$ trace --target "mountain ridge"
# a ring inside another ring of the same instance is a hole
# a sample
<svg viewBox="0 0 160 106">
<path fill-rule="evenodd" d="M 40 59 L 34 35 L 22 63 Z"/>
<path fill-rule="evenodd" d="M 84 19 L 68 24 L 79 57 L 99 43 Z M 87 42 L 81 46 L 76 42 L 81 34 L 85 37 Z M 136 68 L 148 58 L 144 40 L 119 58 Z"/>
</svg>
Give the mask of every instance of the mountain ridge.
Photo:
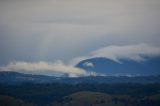
<svg viewBox="0 0 160 106">
<path fill-rule="evenodd" d="M 12 84 L 29 83 L 67 83 L 71 84 L 86 83 L 160 83 L 160 75 L 152 76 L 131 76 L 133 77 L 125 76 L 94 76 L 78 77 L 70 78 L 72 77 L 58 77 L 50 76 L 40 75 L 26 74 L 15 72 L 0 72 L 0 83 L 3 84 Z"/>
<path fill-rule="evenodd" d="M 80 61 L 76 66 L 77 67 L 86 70 L 88 72 L 94 72 L 102 74 L 111 76 L 116 75 L 124 76 L 125 75 L 135 76 L 139 75 L 141 76 L 156 75 L 160 75 L 160 57 L 156 58 L 151 58 L 148 60 L 140 62 L 132 61 L 134 60 L 121 59 L 119 60 L 120 62 L 113 61 L 113 60 L 101 57 L 96 57 L 98 58 L 92 58 Z M 93 65 L 91 66 L 87 66 L 84 64 L 89 63 Z"/>
</svg>

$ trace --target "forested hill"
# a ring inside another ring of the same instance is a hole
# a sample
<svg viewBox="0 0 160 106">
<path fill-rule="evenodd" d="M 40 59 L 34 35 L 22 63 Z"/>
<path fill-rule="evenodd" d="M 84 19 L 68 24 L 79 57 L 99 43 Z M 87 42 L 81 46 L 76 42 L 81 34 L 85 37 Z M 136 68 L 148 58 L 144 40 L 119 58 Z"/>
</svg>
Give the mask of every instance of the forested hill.
<svg viewBox="0 0 160 106">
<path fill-rule="evenodd" d="M 68 77 L 58 77 L 50 76 L 38 75 L 26 74 L 14 72 L 0 72 L 0 83 L 11 84 L 17 84 L 26 82 L 33 83 L 67 83 L 71 84 L 86 83 L 139 83 L 143 84 L 150 83 L 160 83 L 160 75 L 154 76 L 135 76 L 131 77 L 125 76 L 95 76 L 79 77 L 72 78 Z"/>
</svg>

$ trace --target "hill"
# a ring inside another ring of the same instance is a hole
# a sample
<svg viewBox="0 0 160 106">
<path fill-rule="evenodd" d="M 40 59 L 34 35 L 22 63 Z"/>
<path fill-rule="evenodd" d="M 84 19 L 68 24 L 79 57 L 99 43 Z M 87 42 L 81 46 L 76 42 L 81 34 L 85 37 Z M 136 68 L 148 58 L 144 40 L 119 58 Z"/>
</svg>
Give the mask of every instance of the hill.
<svg viewBox="0 0 160 106">
<path fill-rule="evenodd" d="M 133 97 L 126 95 L 111 95 L 103 93 L 97 92 L 78 92 L 73 94 L 72 94 L 68 96 L 64 97 L 63 101 L 59 102 L 55 102 L 50 105 L 53 106 L 158 106 L 160 104 L 159 99 L 159 97 L 156 97 L 155 101 L 152 101 L 154 100 L 148 97 L 143 97 L 139 98 Z"/>
<path fill-rule="evenodd" d="M 75 103 L 80 104 L 79 102 L 86 103 L 86 102 L 93 103 L 94 105 L 100 103 L 102 104 L 98 106 L 101 106 L 104 101 L 105 101 L 105 105 L 117 101 L 119 102 L 117 103 L 129 103 L 127 102 L 134 104 L 132 103 L 148 104 L 146 105 L 139 105 L 142 106 L 159 106 L 158 103 L 160 104 L 159 100 L 160 88 L 160 84 L 132 84 L 128 83 L 124 84 L 96 84 L 98 83 L 93 84 L 89 84 L 85 83 L 81 84 L 62 84 L 58 83 L 48 84 L 22 83 L 24 84 L 12 85 L 0 84 L 0 95 L 4 95 L 20 99 L 28 103 L 36 104 L 38 106 L 49 106 L 46 104 L 50 104 L 52 106 L 66 106 L 65 104 L 71 103 Z M 76 106 L 78 105 L 74 105 L 72 106 Z"/>
<path fill-rule="evenodd" d="M 7 96 L 0 95 L 0 106 L 35 106 L 35 105 L 25 102 L 19 99 L 13 98 L 15 97 Z"/>
<path fill-rule="evenodd" d="M 98 58 L 92 58 L 81 61 L 75 66 L 78 67 L 88 71 L 89 72 L 96 71 L 94 72 L 99 73 L 112 76 L 118 75 L 123 76 L 127 75 L 128 76 L 136 76 L 138 75 L 143 76 L 148 75 L 146 76 L 155 75 L 160 75 L 160 57 L 154 58 L 150 58 L 145 61 L 138 62 L 130 60 L 121 59 L 120 62 L 116 62 L 112 60 L 106 58 L 100 57 Z"/>
<path fill-rule="evenodd" d="M 9 84 L 17 84 L 26 82 L 39 83 L 46 83 L 53 82 L 54 79 L 55 81 L 55 77 L 51 76 L 53 77 L 50 76 L 40 75 L 24 74 L 25 73 L 11 72 L 12 71 L 8 72 L 2 71 L 0 73 L 0 83 Z"/>
<path fill-rule="evenodd" d="M 160 83 L 160 77 L 159 75 L 155 76 L 131 76 L 133 77 L 125 76 L 94 76 L 78 77 L 73 78 L 67 77 L 58 77 L 50 76 L 38 75 L 26 74 L 14 72 L 0 72 L 0 83 L 3 84 L 12 84 L 29 83 L 66 83 L 70 84 L 87 83 L 139 83 L 143 84 L 152 83 Z"/>
</svg>

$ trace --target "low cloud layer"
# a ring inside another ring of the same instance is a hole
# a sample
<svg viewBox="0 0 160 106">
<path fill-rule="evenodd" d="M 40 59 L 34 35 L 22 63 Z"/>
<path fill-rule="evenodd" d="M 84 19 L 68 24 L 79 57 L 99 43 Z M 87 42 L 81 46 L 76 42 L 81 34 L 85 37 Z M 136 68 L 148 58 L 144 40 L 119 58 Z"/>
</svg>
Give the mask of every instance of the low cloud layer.
<svg viewBox="0 0 160 106">
<path fill-rule="evenodd" d="M 145 61 L 150 58 L 160 56 L 160 48 L 152 45 L 144 44 L 139 44 L 135 45 L 131 45 L 117 46 L 116 45 L 104 47 L 94 51 L 90 52 L 88 56 L 84 56 L 75 58 L 71 61 L 72 64 L 76 64 L 80 61 L 91 58 L 100 57 L 104 57 L 112 60 L 118 62 L 120 62 L 120 59 L 127 59 L 139 62 L 144 61 Z"/>
<path fill-rule="evenodd" d="M 80 69 L 69 65 L 65 65 L 62 61 L 58 61 L 54 63 L 42 62 L 44 61 L 36 62 L 22 62 L 18 61 L 20 62 L 12 62 L 5 66 L 1 66 L 0 69 L 2 71 L 11 71 L 22 72 L 35 73 L 39 73 L 47 71 L 53 74 L 54 73 L 58 73 L 67 74 L 71 77 L 75 77 L 84 75 L 87 73 L 82 69 Z"/>
<path fill-rule="evenodd" d="M 92 73 L 88 73 L 84 70 L 76 67 L 74 66 L 83 60 L 98 57 L 104 57 L 120 63 L 121 63 L 120 59 L 127 59 L 139 62 L 146 61 L 147 61 L 147 59 L 155 57 L 160 56 L 160 48 L 152 45 L 144 44 L 138 44 L 136 45 L 132 45 L 114 46 L 116 45 L 104 47 L 97 50 L 95 50 L 89 53 L 87 56 L 77 57 L 71 60 L 66 64 L 65 65 L 63 61 L 50 62 L 46 62 L 42 61 L 38 62 L 29 62 L 21 61 L 11 62 L 7 65 L 3 66 L 0 66 L 0 71 L 11 71 L 24 72 L 40 74 L 41 72 L 48 73 L 46 72 L 53 73 L 57 73 L 66 74 L 66 73 L 71 77 L 84 76 L 89 75 Z M 84 65 L 84 66 L 89 67 L 94 67 L 94 64 L 92 63 L 86 62 Z M 96 73 L 99 74 L 100 76 L 100 73 Z"/>
</svg>

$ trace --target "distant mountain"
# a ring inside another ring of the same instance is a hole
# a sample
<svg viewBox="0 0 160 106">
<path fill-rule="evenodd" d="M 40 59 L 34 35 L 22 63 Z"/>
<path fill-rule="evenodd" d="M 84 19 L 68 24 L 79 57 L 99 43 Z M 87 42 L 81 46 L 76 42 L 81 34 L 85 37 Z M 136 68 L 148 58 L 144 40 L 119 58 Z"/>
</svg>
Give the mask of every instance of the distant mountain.
<svg viewBox="0 0 160 106">
<path fill-rule="evenodd" d="M 0 72 L 0 83 L 3 84 L 13 84 L 26 83 L 30 82 L 28 83 L 66 83 L 71 84 L 88 83 L 145 83 L 160 83 L 160 76 L 137 76 L 133 77 L 123 76 L 96 76 L 80 77 L 71 78 L 69 77 L 58 77 L 50 76 L 38 75 L 26 74 L 14 72 Z"/>
<path fill-rule="evenodd" d="M 93 58 L 84 60 L 78 63 L 76 66 L 77 67 L 87 70 L 89 72 L 96 71 L 94 72 L 108 75 L 119 75 L 123 76 L 128 75 L 134 76 L 141 75 L 139 76 L 152 75 L 160 75 L 160 57 L 156 57 L 158 58 L 148 58 L 148 60 L 140 62 L 138 62 L 130 60 L 121 59 L 120 62 L 116 62 L 112 60 L 105 58 Z M 93 64 L 91 65 L 85 65 L 87 64 Z"/>
<path fill-rule="evenodd" d="M 88 77 L 84 77 L 70 78 L 66 78 L 59 80 L 58 81 L 58 82 L 63 83 L 70 83 L 74 84 L 83 83 L 106 83 L 110 84 L 115 83 L 139 83 L 143 84 L 152 83 L 160 83 L 160 76 L 137 76 L 133 77 L 123 76 L 92 76 L 94 77 L 90 76 Z"/>
<path fill-rule="evenodd" d="M 57 78 L 55 77 L 40 75 L 25 74 L 16 72 L 7 72 L 3 71 L 1 72 L 0 73 L 0 83 L 3 83 L 8 84 L 6 83 L 10 84 L 14 84 L 27 82 L 38 83 L 47 83 L 52 82 Z"/>
</svg>

